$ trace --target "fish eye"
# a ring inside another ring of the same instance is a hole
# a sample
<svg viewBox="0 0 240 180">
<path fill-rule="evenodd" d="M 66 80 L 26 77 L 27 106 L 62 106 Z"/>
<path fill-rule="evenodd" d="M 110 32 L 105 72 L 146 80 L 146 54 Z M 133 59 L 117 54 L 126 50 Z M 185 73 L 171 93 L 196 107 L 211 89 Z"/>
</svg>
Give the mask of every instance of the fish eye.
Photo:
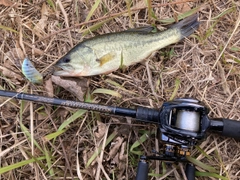
<svg viewBox="0 0 240 180">
<path fill-rule="evenodd" d="M 71 60 L 68 58 L 64 58 L 63 61 L 65 63 L 69 63 Z"/>
</svg>

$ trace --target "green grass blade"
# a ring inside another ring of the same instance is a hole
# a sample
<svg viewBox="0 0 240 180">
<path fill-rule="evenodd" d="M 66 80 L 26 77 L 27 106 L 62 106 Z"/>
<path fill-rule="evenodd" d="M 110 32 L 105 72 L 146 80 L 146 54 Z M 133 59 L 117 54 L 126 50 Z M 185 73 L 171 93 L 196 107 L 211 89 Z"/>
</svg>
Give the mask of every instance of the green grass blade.
<svg viewBox="0 0 240 180">
<path fill-rule="evenodd" d="M 28 129 L 20 122 L 20 126 L 23 133 L 27 136 L 30 141 L 31 139 L 31 134 L 30 134 Z M 43 150 L 40 146 L 35 139 L 33 139 L 34 144 L 42 153 L 43 151 Z"/>
<path fill-rule="evenodd" d="M 62 123 L 56 132 L 49 134 L 44 137 L 46 140 L 50 140 L 54 139 L 65 132 L 69 125 L 70 124 L 76 120 L 77 119 L 84 115 L 87 111 L 88 110 L 79 109 L 79 110 L 75 112 L 75 113 Z M 86 96 L 85 102 L 92 102 L 90 94 L 87 91 Z"/>
<path fill-rule="evenodd" d="M 214 33 L 214 28 L 217 24 L 220 20 L 221 22 L 221 19 L 220 18 L 228 13 L 232 12 L 235 8 L 232 7 L 232 8 L 226 10 L 217 16 L 212 19 L 212 20 L 216 20 L 215 21 L 209 28 L 206 32 L 205 37 L 204 35 L 203 40 L 205 40 L 209 37 Z"/>
<path fill-rule="evenodd" d="M 85 30 L 83 30 L 82 36 L 84 36 L 90 33 L 91 32 L 93 32 L 100 28 L 101 26 L 113 19 L 114 18 L 108 18 L 108 19 L 95 24 L 89 27 Z"/>
<path fill-rule="evenodd" d="M 31 142 L 31 135 L 28 128 L 25 126 L 24 125 L 22 122 L 22 118 L 23 110 L 24 104 L 23 106 L 24 102 L 25 101 L 21 101 L 20 110 L 20 127 L 22 131 L 27 137 Z M 39 145 L 35 139 L 33 139 L 33 142 L 36 147 L 42 152 L 44 152 L 40 145 Z"/>
<path fill-rule="evenodd" d="M 195 146 L 196 149 L 200 152 L 206 157 L 211 160 L 212 159 L 210 155 L 209 155 L 201 148 L 199 147 L 201 146 Z"/>
<path fill-rule="evenodd" d="M 132 1 L 130 0 L 125 0 L 127 7 L 129 19 L 130 24 L 132 25 L 133 24 L 132 20 L 132 16 L 131 9 L 130 9 Z"/>
<path fill-rule="evenodd" d="M 230 51 L 235 52 L 240 52 L 240 47 L 236 46 L 232 46 L 230 49 Z"/>
<path fill-rule="evenodd" d="M 217 172 L 217 171 L 214 167 L 207 165 L 196 159 L 192 157 L 188 156 L 186 156 L 186 159 L 190 162 L 197 166 L 201 167 L 201 168 L 210 172 Z"/>
<path fill-rule="evenodd" d="M 95 11 L 98 7 L 101 1 L 102 0 L 96 0 L 94 5 L 92 7 L 90 11 L 87 16 L 85 21 L 89 21 Z"/>
<path fill-rule="evenodd" d="M 53 133 L 49 134 L 45 136 L 44 135 L 44 139 L 47 141 L 51 141 L 50 140 L 54 139 L 65 132 L 67 130 L 65 129 L 61 130 L 59 130 Z"/>
<path fill-rule="evenodd" d="M 148 11 L 148 21 L 150 22 L 151 21 L 151 17 L 155 19 L 157 19 L 157 18 L 153 10 L 152 5 L 152 0 L 146 0 L 147 7 Z"/>
<path fill-rule="evenodd" d="M 23 166 L 31 163 L 45 159 L 47 158 L 43 156 L 44 157 L 34 158 L 30 159 L 19 162 L 5 167 L 0 168 L 0 174 L 2 174 L 6 172 L 10 171 Z"/>
<path fill-rule="evenodd" d="M 9 27 L 8 27 L 1 25 L 0 24 L 0 29 L 6 30 L 9 31 L 16 33 L 20 33 L 19 32 Z"/>
<path fill-rule="evenodd" d="M 240 59 L 234 58 L 233 59 L 235 62 L 240 64 Z"/>
<path fill-rule="evenodd" d="M 144 153 L 141 151 L 135 150 L 137 147 L 142 146 L 140 145 L 148 139 L 148 136 L 149 132 L 147 131 L 139 138 L 140 139 L 135 142 L 134 143 L 130 148 L 130 152 L 137 155 L 141 155 Z"/>
<path fill-rule="evenodd" d="M 179 88 L 181 81 L 178 79 L 176 79 L 175 82 L 175 87 L 173 92 L 170 98 L 170 100 L 173 100 L 175 97 Z"/>
<path fill-rule="evenodd" d="M 49 170 L 49 174 L 53 179 L 54 175 L 54 171 L 52 167 L 53 163 L 52 165 L 52 156 L 50 155 L 51 153 L 45 146 L 44 149 L 44 153 L 46 158 L 47 164 L 47 166 Z"/>
<path fill-rule="evenodd" d="M 198 12 L 200 8 L 201 7 L 198 7 L 194 8 L 180 15 L 178 15 L 178 20 L 180 20 L 192 15 Z M 159 22 L 167 24 L 170 24 L 175 22 L 175 19 L 173 18 L 170 18 L 166 19 L 158 20 Z"/>
<path fill-rule="evenodd" d="M 48 3 L 50 7 L 52 7 L 55 12 L 56 8 L 54 2 L 51 0 L 47 0 L 47 4 Z"/>
<path fill-rule="evenodd" d="M 215 173 L 206 172 L 202 172 L 196 171 L 195 174 L 196 176 L 203 177 L 212 177 L 223 180 L 228 180 L 228 178 L 227 178 Z"/>
<path fill-rule="evenodd" d="M 232 7 L 228 9 L 217 15 L 216 17 L 212 18 L 212 20 L 216 20 L 229 13 L 233 12 L 236 8 L 234 7 Z"/>
<path fill-rule="evenodd" d="M 102 146 L 100 146 L 96 152 L 91 156 L 86 165 L 87 168 L 96 158 L 101 151 L 102 150 Z M 114 131 L 107 139 L 106 142 L 105 147 L 115 138 L 118 133 Z"/>
<path fill-rule="evenodd" d="M 147 174 L 149 175 L 147 176 L 151 176 L 154 177 L 159 178 L 165 175 L 167 172 L 166 162 L 162 161 L 161 165 L 162 163 L 162 173 L 160 174 L 155 173 L 153 169 L 152 172 Z"/>
<path fill-rule="evenodd" d="M 148 173 L 148 176 L 155 177 L 155 178 L 159 178 L 163 176 L 163 174 L 152 173 Z"/>
<path fill-rule="evenodd" d="M 116 82 L 110 79 L 106 79 L 105 82 L 106 82 L 117 87 L 118 88 L 123 89 L 121 90 L 126 90 L 123 86 Z"/>
<path fill-rule="evenodd" d="M 61 124 L 61 126 L 59 127 L 57 132 L 62 133 L 59 131 L 65 130 L 63 129 L 67 128 L 68 125 L 73 122 L 78 118 L 80 117 L 87 112 L 87 110 L 83 110 L 81 109 L 77 111 L 74 113 L 74 114 Z"/>
<path fill-rule="evenodd" d="M 163 175 L 167 173 L 167 169 L 166 164 L 163 160 L 162 163 L 162 171 Z"/>
<path fill-rule="evenodd" d="M 128 93 L 132 94 L 137 95 L 136 93 L 126 89 L 121 85 L 118 83 L 110 79 L 106 79 L 105 82 L 110 84 Z"/>
<path fill-rule="evenodd" d="M 101 88 L 97 88 L 99 89 L 95 89 L 92 93 L 93 94 L 100 94 L 98 93 L 103 94 L 107 94 L 113 96 L 115 96 L 120 98 L 123 96 L 121 94 L 115 91 L 107 89 Z"/>
</svg>

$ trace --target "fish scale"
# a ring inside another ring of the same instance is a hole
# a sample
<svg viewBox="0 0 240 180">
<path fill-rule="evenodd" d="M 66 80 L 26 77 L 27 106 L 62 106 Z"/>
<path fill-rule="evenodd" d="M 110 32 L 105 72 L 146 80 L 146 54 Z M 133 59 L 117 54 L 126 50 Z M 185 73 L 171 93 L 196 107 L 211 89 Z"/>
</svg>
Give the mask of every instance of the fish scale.
<svg viewBox="0 0 240 180">
<path fill-rule="evenodd" d="M 134 64 L 140 62 L 148 57 L 154 52 L 171 44 L 176 43 L 193 33 L 197 29 L 199 25 L 198 18 L 197 14 L 190 16 L 175 24 L 170 28 L 162 32 L 149 32 L 146 27 L 135 30 L 125 31 L 113 33 L 106 34 L 87 39 L 83 41 L 78 44 L 65 55 L 59 59 L 56 65 L 62 69 L 61 71 L 55 71 L 54 74 L 60 76 L 89 76 L 102 74 L 106 74 L 116 70 L 120 67 L 125 66 L 127 67 Z"/>
</svg>

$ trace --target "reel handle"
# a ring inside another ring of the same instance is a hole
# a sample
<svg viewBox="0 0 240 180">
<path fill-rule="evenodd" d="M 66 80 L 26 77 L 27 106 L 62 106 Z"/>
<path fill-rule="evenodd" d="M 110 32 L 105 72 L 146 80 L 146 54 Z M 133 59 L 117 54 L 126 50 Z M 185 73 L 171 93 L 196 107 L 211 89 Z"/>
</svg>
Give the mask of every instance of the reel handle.
<svg viewBox="0 0 240 180">
<path fill-rule="evenodd" d="M 196 169 L 194 165 L 189 163 L 187 163 L 185 173 L 188 180 L 195 180 L 195 173 Z"/>
<path fill-rule="evenodd" d="M 140 158 L 140 162 L 139 160 L 137 171 L 136 178 L 135 180 L 147 180 L 148 178 L 148 162 L 146 160 L 146 156 L 141 156 Z"/>
<path fill-rule="evenodd" d="M 240 139 L 240 121 L 228 119 L 223 118 L 220 118 L 216 119 L 212 119 L 210 122 L 210 130 L 214 131 L 220 134 L 221 135 L 228 137 L 231 137 L 236 139 Z"/>
</svg>

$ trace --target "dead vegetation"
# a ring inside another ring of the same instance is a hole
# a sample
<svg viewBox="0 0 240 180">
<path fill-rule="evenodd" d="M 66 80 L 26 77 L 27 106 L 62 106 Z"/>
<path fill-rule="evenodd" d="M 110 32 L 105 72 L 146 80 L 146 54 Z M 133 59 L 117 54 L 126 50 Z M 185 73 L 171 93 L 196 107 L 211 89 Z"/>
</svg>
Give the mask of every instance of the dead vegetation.
<svg viewBox="0 0 240 180">
<path fill-rule="evenodd" d="M 234 0 L 190 1 L 177 0 L 171 1 L 115 0 L 78 0 L 56 1 L 0 0 L 0 67 L 1 77 L 0 81 L 1 89 L 21 92 L 25 92 L 67 99 L 95 102 L 107 105 L 115 105 L 130 108 L 140 105 L 157 108 L 165 101 L 178 97 L 192 97 L 203 101 L 210 109 L 209 117 L 222 117 L 239 120 L 240 116 L 240 53 L 239 2 Z M 0 142 L 0 179 L 134 179 L 139 158 L 139 153 L 151 155 L 153 149 L 159 150 L 159 145 L 155 139 L 156 125 L 139 123 L 129 118 L 117 117 L 99 113 L 14 100 L 1 97 Z M 58 78 L 51 78 L 52 65 L 63 55 L 81 40 L 102 34 L 121 31 L 131 28 L 145 26 L 150 24 L 155 25 L 160 29 L 166 27 L 163 20 L 176 17 L 180 14 L 193 13 L 198 10 L 201 25 L 197 32 L 193 35 L 181 42 L 170 46 L 157 52 L 145 63 L 135 65 L 123 70 L 119 70 L 111 74 L 86 78 L 73 78 L 62 81 Z M 192 157 L 215 169 L 210 175 L 216 174 L 221 176 L 212 179 L 239 179 L 240 175 L 240 144 L 233 139 L 221 137 L 210 133 L 205 141 L 200 144 L 192 153 Z M 160 162 L 151 161 L 149 171 L 154 179 L 155 174 L 161 174 L 160 179 L 183 179 L 182 170 L 182 165 L 171 165 Z M 44 84 L 37 86 L 28 82 L 21 73 L 21 64 L 23 60 L 27 56 L 31 59 L 35 66 L 44 76 Z M 208 172 L 210 171 L 198 166 L 198 171 Z M 140 144 L 138 140 L 145 138 L 148 133 L 148 138 Z M 196 179 L 210 179 L 202 177 Z"/>
</svg>

